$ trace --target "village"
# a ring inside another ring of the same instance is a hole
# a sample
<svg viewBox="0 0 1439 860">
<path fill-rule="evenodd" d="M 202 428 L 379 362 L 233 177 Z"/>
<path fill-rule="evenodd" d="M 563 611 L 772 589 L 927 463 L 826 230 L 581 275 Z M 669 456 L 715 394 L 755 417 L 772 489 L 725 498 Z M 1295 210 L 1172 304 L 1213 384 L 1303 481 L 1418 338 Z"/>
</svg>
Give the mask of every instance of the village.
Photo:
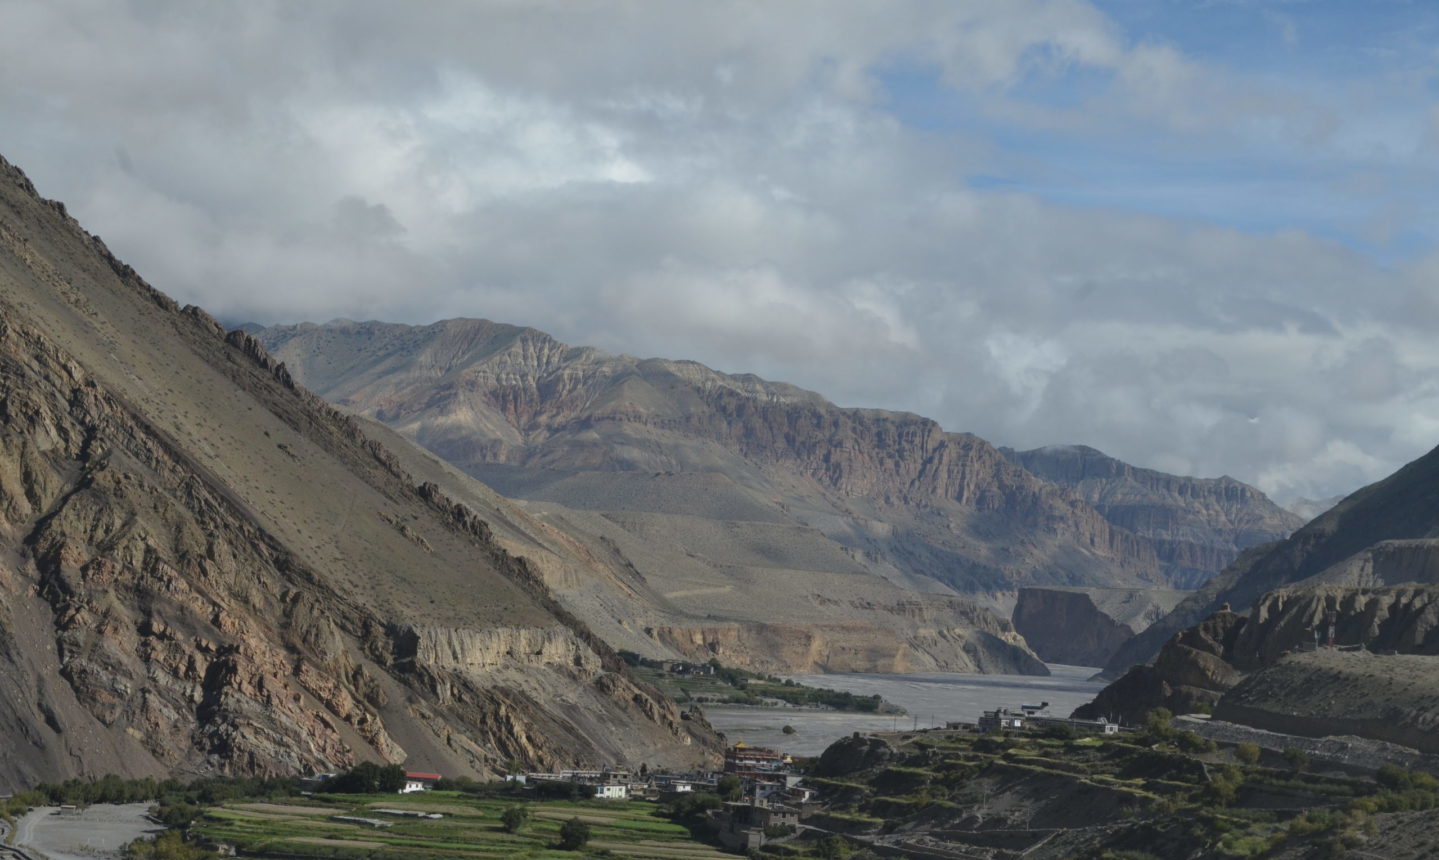
<svg viewBox="0 0 1439 860">
<path fill-rule="evenodd" d="M 807 829 L 827 832 L 804 823 L 823 810 L 821 792 L 806 779 L 810 760 L 797 758 L 777 749 L 747 745 L 741 740 L 726 748 L 721 770 L 680 774 L 612 767 L 508 774 L 503 781 L 540 795 L 563 786 L 588 799 L 607 801 L 661 801 L 688 794 L 718 796 L 722 800 L 707 813 L 720 844 L 731 850 L 750 851 L 792 839 Z M 1002 707 L 984 712 L 976 722 L 948 722 L 944 727 L 878 734 L 908 740 L 932 733 L 1003 734 L 1038 734 L 1058 730 L 1077 735 L 1110 735 L 1132 730 L 1105 719 L 1086 720 L 1047 714 L 1048 702 L 1011 709 Z M 440 773 L 406 772 L 402 795 L 430 790 L 443 781 Z"/>
</svg>

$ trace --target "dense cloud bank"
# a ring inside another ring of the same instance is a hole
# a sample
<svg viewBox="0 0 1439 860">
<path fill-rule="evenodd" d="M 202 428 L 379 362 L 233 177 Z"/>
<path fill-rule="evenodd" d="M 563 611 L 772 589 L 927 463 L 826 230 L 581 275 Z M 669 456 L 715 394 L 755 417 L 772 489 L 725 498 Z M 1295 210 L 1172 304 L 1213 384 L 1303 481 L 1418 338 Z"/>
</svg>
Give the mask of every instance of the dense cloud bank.
<svg viewBox="0 0 1439 860">
<path fill-rule="evenodd" d="M 413 322 L 468 315 L 537 326 L 569 341 L 640 354 L 683 357 L 805 385 L 843 404 L 909 409 L 1016 448 L 1075 441 L 1168 472 L 1241 477 L 1281 497 L 1325 497 L 1374 479 L 1438 443 L 1439 260 L 1405 189 L 1433 182 L 1439 115 L 1423 93 L 1434 52 L 1339 83 L 1261 71 L 1135 31 L 1088 2 L 498 3 L 99 3 L 11 0 L 0 33 L 0 148 L 161 289 L 231 319 L 282 322 L 343 316 Z M 1301 52 L 1306 31 L 1278 18 L 1274 37 Z"/>
</svg>

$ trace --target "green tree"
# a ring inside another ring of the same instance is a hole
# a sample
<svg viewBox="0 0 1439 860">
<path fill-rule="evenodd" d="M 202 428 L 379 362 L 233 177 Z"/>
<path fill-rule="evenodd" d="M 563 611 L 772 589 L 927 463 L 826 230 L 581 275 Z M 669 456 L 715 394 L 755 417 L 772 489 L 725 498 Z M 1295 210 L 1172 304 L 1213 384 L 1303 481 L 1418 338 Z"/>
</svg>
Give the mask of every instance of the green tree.
<svg viewBox="0 0 1439 860">
<path fill-rule="evenodd" d="M 1308 754 L 1302 750 L 1290 747 L 1283 750 L 1282 755 L 1291 766 L 1296 770 L 1303 770 L 1308 766 L 1310 759 Z"/>
<path fill-rule="evenodd" d="M 733 775 L 726 775 L 717 782 L 716 789 L 717 793 L 725 800 L 732 801 L 738 800 L 742 793 L 742 784 L 739 778 Z"/>
<path fill-rule="evenodd" d="M 584 847 L 590 838 L 591 832 L 590 826 L 582 821 L 577 817 L 572 817 L 561 826 L 559 833 L 560 839 L 559 846 L 562 850 L 577 851 Z"/>
<path fill-rule="evenodd" d="M 1250 743 L 1240 743 L 1235 746 L 1234 752 L 1235 758 L 1239 761 L 1246 764 L 1253 764 L 1257 763 L 1260 757 L 1260 749 L 1256 744 Z"/>
<path fill-rule="evenodd" d="M 209 860 L 220 857 L 216 853 L 185 843 L 179 832 L 171 830 L 164 833 L 154 840 L 146 839 L 138 839 L 127 846 L 126 857 L 130 860 Z"/>
<path fill-rule="evenodd" d="M 530 813 L 526 805 L 516 804 L 505 808 L 501 815 L 501 822 L 504 830 L 510 833 L 516 833 L 529 819 Z"/>
<path fill-rule="evenodd" d="M 1173 713 L 1167 708 L 1160 707 L 1149 711 L 1146 717 L 1146 728 L 1148 732 L 1156 737 L 1167 737 L 1172 730 L 1171 723 Z"/>
</svg>

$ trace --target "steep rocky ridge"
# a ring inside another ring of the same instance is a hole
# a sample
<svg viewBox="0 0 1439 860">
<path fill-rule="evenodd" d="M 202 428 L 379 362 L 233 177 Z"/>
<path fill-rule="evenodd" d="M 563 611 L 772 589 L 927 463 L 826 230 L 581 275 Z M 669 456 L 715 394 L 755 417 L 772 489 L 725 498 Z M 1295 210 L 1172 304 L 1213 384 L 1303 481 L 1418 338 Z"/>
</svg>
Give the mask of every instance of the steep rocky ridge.
<svg viewBox="0 0 1439 860">
<path fill-rule="evenodd" d="M 623 510 L 627 528 L 638 523 L 671 537 L 672 549 L 689 553 L 684 535 L 694 521 L 765 526 L 798 534 L 804 563 L 788 560 L 776 568 L 851 572 L 882 577 L 913 590 L 967 594 L 1009 610 L 1018 586 L 1033 584 L 1164 586 L 1152 543 L 1113 525 L 1069 490 L 1035 478 L 977 436 L 945 432 L 934 422 L 914 415 L 836 407 L 814 393 L 750 376 L 724 375 L 692 362 L 638 359 L 560 344 L 540 332 L 477 320 L 451 320 L 422 327 L 341 321 L 268 328 L 259 335 L 301 380 L 339 405 L 389 425 L 508 496 L 607 514 Z M 715 569 L 746 565 L 723 554 L 705 558 Z M 688 523 L 658 520 L 657 516 L 692 516 Z"/>
<path fill-rule="evenodd" d="M 539 767 L 563 763 L 639 761 L 691 764 L 713 755 L 717 740 L 702 720 L 683 718 L 671 701 L 632 680 L 609 648 L 551 597 L 530 565 L 497 545 L 487 523 L 430 484 L 417 486 L 387 450 L 366 438 L 355 423 L 297 386 L 285 367 L 244 331 L 227 333 L 200 309 L 179 306 L 147 285 L 53 203 L 42 200 L 19 171 L 0 159 L 0 691 L 0 789 L 84 773 L 290 773 L 378 758 L 451 773 L 489 774 L 511 759 Z"/>
<path fill-rule="evenodd" d="M 1359 490 L 1282 541 L 1246 550 L 1236 561 L 1175 608 L 1171 614 L 1123 646 L 1105 667 L 1106 674 L 1117 676 L 1133 665 L 1151 659 L 1168 637 L 1204 618 L 1226 602 L 1243 612 L 1260 596 L 1282 586 L 1313 584 L 1367 586 L 1439 582 L 1439 449 L 1411 462 L 1386 479 Z"/>
<path fill-rule="evenodd" d="M 1260 597 L 1247 617 L 1224 608 L 1166 642 L 1153 664 L 1136 665 L 1076 713 L 1082 716 L 1117 715 L 1138 722 L 1150 709 L 1162 706 L 1178 713 L 1213 707 L 1217 716 L 1275 731 L 1310 734 L 1332 717 L 1332 734 L 1353 734 L 1414 746 L 1395 735 L 1377 734 L 1345 721 L 1358 720 L 1359 700 L 1370 699 L 1402 709 L 1439 691 L 1439 586 L 1419 585 L 1356 588 L 1347 586 L 1323 585 L 1277 589 Z M 1317 685 L 1322 678 L 1326 698 L 1322 703 L 1307 696 L 1287 700 L 1283 690 L 1297 691 L 1302 686 L 1293 680 L 1312 670 Z M 1400 690 L 1389 673 L 1427 667 L 1428 679 Z M 1281 727 L 1279 713 L 1306 714 L 1316 721 L 1306 727 Z M 1331 616 L 1334 621 L 1334 647 L 1316 648 L 1316 630 L 1327 644 Z M 1388 656 L 1352 661 L 1322 655 L 1360 653 Z M 1424 709 L 1414 704 L 1411 713 L 1395 724 L 1413 726 Z M 1271 712 L 1271 717 L 1255 720 L 1243 718 L 1246 709 Z M 1414 660 L 1389 659 L 1397 654 Z M 1352 682 L 1346 689 L 1338 682 Z"/>
<path fill-rule="evenodd" d="M 1260 490 L 1226 476 L 1215 479 L 1184 477 L 1132 466 L 1084 445 L 1065 445 L 1022 451 L 1001 449 L 1008 458 L 1039 477 L 1073 490 L 1114 525 L 1151 540 L 1169 581 L 1179 588 L 1194 588 L 1216 575 L 1245 549 L 1287 537 L 1304 524 L 1304 520 L 1272 502 Z"/>
<path fill-rule="evenodd" d="M 1012 618 L 1015 629 L 1045 662 L 1084 666 L 1102 666 L 1120 646 L 1170 611 L 1187 594 L 1181 591 L 1162 589 L 1117 589 L 1029 587 L 1020 589 Z"/>
</svg>

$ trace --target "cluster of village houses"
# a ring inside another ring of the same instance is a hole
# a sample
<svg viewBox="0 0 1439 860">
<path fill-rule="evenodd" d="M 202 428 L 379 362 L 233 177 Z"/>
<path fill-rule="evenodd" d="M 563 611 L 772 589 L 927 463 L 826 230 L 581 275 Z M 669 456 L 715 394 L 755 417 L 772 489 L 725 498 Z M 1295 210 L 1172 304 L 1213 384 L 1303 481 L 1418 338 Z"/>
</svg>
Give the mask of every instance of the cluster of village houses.
<svg viewBox="0 0 1439 860">
<path fill-rule="evenodd" d="M 748 851 L 785 838 L 799 831 L 800 821 L 819 809 L 816 790 L 801 784 L 804 777 L 795 771 L 792 757 L 780 751 L 738 743 L 725 751 L 723 770 L 695 774 L 641 773 L 615 768 L 515 774 L 506 779 L 527 784 L 549 781 L 571 782 L 588 787 L 597 800 L 654 800 L 667 793 L 716 792 L 721 779 L 732 775 L 740 780 L 741 799 L 727 802 L 713 814 L 721 841 L 729 847 Z M 984 712 L 978 723 L 948 723 L 946 729 L 990 732 L 1040 730 L 1060 724 L 1088 734 L 1116 734 L 1121 728 L 1110 720 L 1078 720 L 1044 714 L 1046 704 L 1013 710 L 1002 708 Z M 404 793 L 428 790 L 440 779 L 440 774 L 407 772 Z"/>
</svg>

